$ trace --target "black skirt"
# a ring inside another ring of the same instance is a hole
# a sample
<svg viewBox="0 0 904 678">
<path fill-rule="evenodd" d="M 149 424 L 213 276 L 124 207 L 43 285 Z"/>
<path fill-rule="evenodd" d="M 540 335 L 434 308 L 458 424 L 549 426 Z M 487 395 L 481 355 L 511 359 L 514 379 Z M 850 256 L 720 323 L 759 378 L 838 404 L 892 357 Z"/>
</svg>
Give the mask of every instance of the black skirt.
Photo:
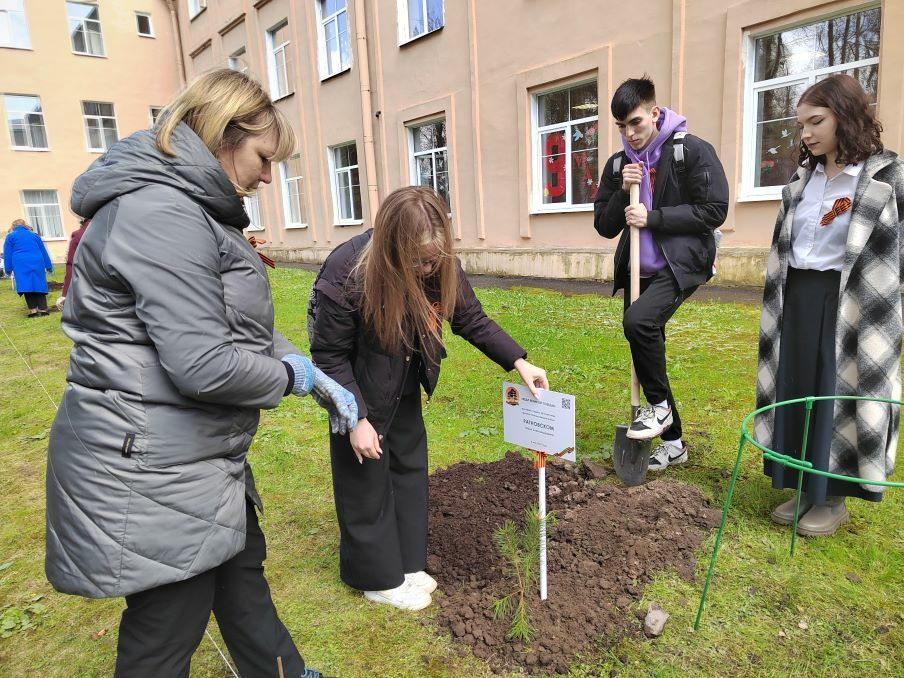
<svg viewBox="0 0 904 678">
<path fill-rule="evenodd" d="M 841 273 L 837 271 L 800 270 L 789 267 L 785 291 L 776 394 L 776 402 L 811 396 L 834 396 L 836 383 L 835 336 Z M 834 401 L 816 401 L 811 412 L 806 458 L 817 470 L 828 471 L 834 419 Z M 805 405 L 801 403 L 776 408 L 772 450 L 799 458 L 803 437 Z M 814 504 L 824 504 L 827 496 L 852 496 L 872 501 L 880 501 L 883 494 L 864 490 L 860 484 L 804 473 L 803 489 Z M 764 472 L 772 478 L 773 488 L 797 488 L 798 472 L 765 459 Z"/>
</svg>

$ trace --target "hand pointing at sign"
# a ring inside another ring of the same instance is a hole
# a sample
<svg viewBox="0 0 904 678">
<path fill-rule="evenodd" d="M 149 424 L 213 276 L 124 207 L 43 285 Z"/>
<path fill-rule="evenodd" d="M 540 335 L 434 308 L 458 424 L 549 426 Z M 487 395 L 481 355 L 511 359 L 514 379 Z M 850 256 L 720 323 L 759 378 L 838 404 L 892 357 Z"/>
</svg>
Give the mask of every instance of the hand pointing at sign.
<svg viewBox="0 0 904 678">
<path fill-rule="evenodd" d="M 514 362 L 514 367 L 518 372 L 525 385 L 530 389 L 533 396 L 539 399 L 541 395 L 540 391 L 549 389 L 549 384 L 545 370 L 530 363 L 523 358 L 520 358 Z"/>
</svg>

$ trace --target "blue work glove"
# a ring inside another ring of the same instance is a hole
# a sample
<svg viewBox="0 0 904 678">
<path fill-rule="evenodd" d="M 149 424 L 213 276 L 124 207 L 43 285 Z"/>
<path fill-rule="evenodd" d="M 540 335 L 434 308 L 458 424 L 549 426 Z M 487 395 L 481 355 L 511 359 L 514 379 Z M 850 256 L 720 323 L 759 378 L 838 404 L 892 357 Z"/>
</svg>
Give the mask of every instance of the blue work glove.
<svg viewBox="0 0 904 678">
<path fill-rule="evenodd" d="M 310 394 L 319 405 L 328 411 L 331 431 L 340 435 L 344 435 L 354 429 L 358 420 L 358 408 L 353 394 L 315 367 L 310 359 L 296 354 L 290 354 L 283 357 L 282 361 L 290 365 L 295 373 L 295 379 L 292 390 L 293 395 L 304 396 Z"/>
</svg>

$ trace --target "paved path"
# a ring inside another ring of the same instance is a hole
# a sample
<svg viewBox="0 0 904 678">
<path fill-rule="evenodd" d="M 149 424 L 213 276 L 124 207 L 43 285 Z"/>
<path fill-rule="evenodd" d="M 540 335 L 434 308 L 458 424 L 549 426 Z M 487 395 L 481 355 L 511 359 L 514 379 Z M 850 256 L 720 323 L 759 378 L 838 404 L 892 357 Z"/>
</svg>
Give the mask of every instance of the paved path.
<svg viewBox="0 0 904 678">
<path fill-rule="evenodd" d="M 599 281 L 535 278 L 531 277 L 503 277 L 479 274 L 469 274 L 469 279 L 475 288 L 495 288 L 510 289 L 514 287 L 524 287 L 545 289 L 558 291 L 564 294 L 595 294 L 603 296 L 610 296 L 612 291 L 612 283 Z M 721 286 L 712 281 L 697 290 L 689 301 L 713 301 L 759 305 L 762 300 L 762 288 L 747 286 Z M 314 264 L 286 263 L 278 263 L 280 267 L 299 268 L 315 272 L 319 270 L 319 266 Z"/>
<path fill-rule="evenodd" d="M 474 287 L 483 288 L 498 288 L 509 289 L 515 287 L 525 287 L 546 289 L 558 291 L 564 294 L 595 294 L 603 296 L 610 296 L 612 292 L 612 282 L 513 277 L 501 277 L 486 275 L 468 275 L 469 279 Z M 762 300 L 762 289 L 757 287 L 744 287 L 720 286 L 710 283 L 698 288 L 689 301 L 714 301 L 751 304 L 760 304 Z"/>
</svg>

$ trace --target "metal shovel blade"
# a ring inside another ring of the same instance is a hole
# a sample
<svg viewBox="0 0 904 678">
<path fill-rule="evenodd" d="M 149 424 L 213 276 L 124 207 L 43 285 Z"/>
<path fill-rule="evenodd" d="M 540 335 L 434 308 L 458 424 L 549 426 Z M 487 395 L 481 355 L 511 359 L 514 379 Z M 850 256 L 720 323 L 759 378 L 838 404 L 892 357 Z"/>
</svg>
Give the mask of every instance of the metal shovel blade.
<svg viewBox="0 0 904 678">
<path fill-rule="evenodd" d="M 627 438 L 628 426 L 617 425 L 613 453 L 613 464 L 616 475 L 626 486 L 637 486 L 643 484 L 648 469 L 651 450 L 651 441 L 638 441 Z"/>
</svg>

